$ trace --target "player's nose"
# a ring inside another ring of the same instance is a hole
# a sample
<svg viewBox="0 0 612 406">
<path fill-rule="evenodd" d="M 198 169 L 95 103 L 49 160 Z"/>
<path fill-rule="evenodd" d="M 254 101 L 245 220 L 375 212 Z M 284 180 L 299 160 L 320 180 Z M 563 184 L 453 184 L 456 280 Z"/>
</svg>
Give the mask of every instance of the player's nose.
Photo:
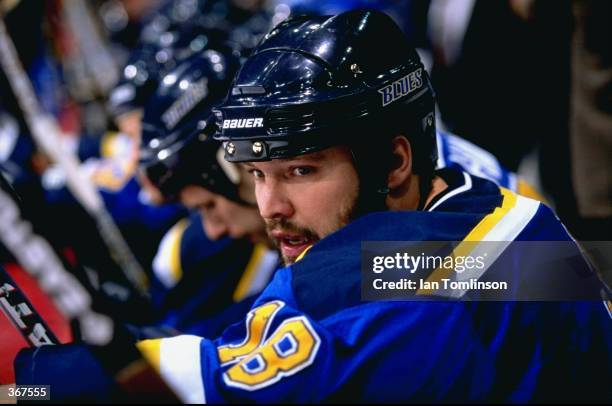
<svg viewBox="0 0 612 406">
<path fill-rule="evenodd" d="M 228 234 L 229 230 L 226 224 L 220 221 L 213 220 L 209 218 L 207 218 L 203 214 L 203 223 L 205 232 L 208 238 L 213 241 L 220 239 Z"/>
<path fill-rule="evenodd" d="M 290 200 L 281 184 L 273 180 L 270 180 L 256 184 L 256 196 L 260 214 L 265 219 L 270 219 L 291 218 L 294 213 L 294 208 Z"/>
</svg>

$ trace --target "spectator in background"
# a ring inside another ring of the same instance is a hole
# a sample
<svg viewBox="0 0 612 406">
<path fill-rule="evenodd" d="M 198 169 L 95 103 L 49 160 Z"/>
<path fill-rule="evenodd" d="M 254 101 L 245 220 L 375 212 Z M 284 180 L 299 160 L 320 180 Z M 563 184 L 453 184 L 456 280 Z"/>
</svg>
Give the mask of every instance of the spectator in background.
<svg viewBox="0 0 612 406">
<path fill-rule="evenodd" d="M 577 0 L 572 2 L 572 9 L 574 20 L 574 32 L 571 43 L 572 57 L 572 89 L 570 127 L 573 179 L 579 213 L 581 220 L 576 237 L 593 240 L 610 240 L 612 227 L 612 41 L 612 3 L 607 0 Z"/>
<path fill-rule="evenodd" d="M 571 178 L 568 123 L 570 82 L 569 43 L 571 28 L 569 1 L 525 0 L 493 1 L 471 0 L 431 0 L 428 17 L 428 27 L 434 59 L 432 78 L 436 89 L 442 121 L 449 130 L 491 151 L 510 169 L 517 170 L 530 151 L 537 149 L 537 169 L 533 175 L 563 220 L 571 226 L 575 223 L 576 211 L 572 184 L 566 180 Z"/>
</svg>

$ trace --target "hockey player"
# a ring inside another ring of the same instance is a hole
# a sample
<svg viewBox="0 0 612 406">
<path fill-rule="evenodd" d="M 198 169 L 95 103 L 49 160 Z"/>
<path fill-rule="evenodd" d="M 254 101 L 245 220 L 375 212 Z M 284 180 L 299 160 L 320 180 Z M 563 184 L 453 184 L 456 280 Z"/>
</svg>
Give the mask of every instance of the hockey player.
<svg viewBox="0 0 612 406">
<path fill-rule="evenodd" d="M 432 91 L 425 71 L 412 47 L 387 17 L 375 12 L 354 11 L 330 18 L 299 19 L 282 24 L 270 33 L 241 69 L 226 102 L 218 109 L 219 138 L 224 141 L 227 160 L 246 163 L 255 177 L 258 206 L 289 267 L 277 272 L 273 281 L 258 299 L 243 325 L 233 325 L 217 341 L 185 336 L 139 344 L 184 401 L 399 401 L 403 400 L 454 401 L 477 400 L 533 401 L 547 399 L 609 399 L 605 377 L 610 375 L 611 324 L 601 300 L 583 303 L 367 302 L 360 301 L 360 244 L 368 240 L 416 240 L 495 241 L 572 240 L 553 213 L 543 204 L 515 194 L 481 178 L 454 170 L 433 171 L 436 157 Z M 377 45 L 395 38 L 393 53 Z M 569 275 L 552 273 L 558 284 Z M 576 371 L 589 374 L 575 380 Z M 194 379 L 178 381 L 177 376 L 189 376 Z"/>
<path fill-rule="evenodd" d="M 240 53 L 231 49 L 216 48 L 194 55 L 165 76 L 145 109 L 142 125 L 143 131 L 140 164 L 144 188 L 160 202 L 179 201 L 197 213 L 180 221 L 163 238 L 153 264 L 155 279 L 153 299 L 165 315 L 160 322 L 185 331 L 193 331 L 194 325 L 211 317 L 231 305 L 253 296 L 265 287 L 277 265 L 278 255 L 267 235 L 255 202 L 252 178 L 243 168 L 225 161 L 220 143 L 212 138 L 211 110 L 225 95 L 232 79 L 240 64 Z M 230 322 L 225 315 L 224 325 Z"/>
</svg>

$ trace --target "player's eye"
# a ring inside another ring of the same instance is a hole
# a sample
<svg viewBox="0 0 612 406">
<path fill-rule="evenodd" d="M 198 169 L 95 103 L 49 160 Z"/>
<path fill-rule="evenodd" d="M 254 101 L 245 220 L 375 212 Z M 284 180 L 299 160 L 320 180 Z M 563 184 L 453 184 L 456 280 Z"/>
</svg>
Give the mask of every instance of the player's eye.
<svg viewBox="0 0 612 406">
<path fill-rule="evenodd" d="M 305 176 L 313 172 L 313 167 L 303 166 L 301 167 L 296 167 L 292 169 L 292 172 L 294 176 Z"/>
<path fill-rule="evenodd" d="M 264 177 L 263 173 L 259 170 L 251 168 L 247 171 L 255 178 L 262 178 Z"/>
</svg>

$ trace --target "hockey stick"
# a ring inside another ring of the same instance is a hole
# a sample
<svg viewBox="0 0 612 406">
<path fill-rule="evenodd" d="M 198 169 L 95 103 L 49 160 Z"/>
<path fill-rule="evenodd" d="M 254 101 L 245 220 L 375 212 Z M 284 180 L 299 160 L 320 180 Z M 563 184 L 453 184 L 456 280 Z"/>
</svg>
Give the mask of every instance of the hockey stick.
<svg viewBox="0 0 612 406">
<path fill-rule="evenodd" d="M 66 175 L 68 187 L 77 200 L 95 220 L 97 227 L 113 258 L 123 271 L 126 277 L 141 296 L 148 297 L 148 280 L 145 273 L 133 255 L 113 220 L 105 208 L 104 203 L 97 190 L 81 170 L 77 158 L 66 151 L 61 150 L 58 135 L 60 131 L 56 122 L 50 115 L 44 114 L 35 95 L 31 84 L 20 63 L 13 43 L 8 34 L 4 21 L 0 18 L 0 63 L 15 94 L 32 135 L 39 147 L 56 163 L 61 167 Z"/>
<path fill-rule="evenodd" d="M 65 20 L 75 36 L 78 49 L 81 55 L 88 72 L 94 80 L 97 90 L 105 94 L 109 92 L 119 79 L 119 68 L 115 63 L 106 45 L 97 29 L 91 10 L 87 1 L 83 0 L 62 1 L 62 8 Z"/>
<path fill-rule="evenodd" d="M 68 272 L 50 244 L 45 239 L 34 232 L 31 224 L 23 218 L 16 196 L 0 173 L 0 244 L 6 248 L 23 268 L 27 272 L 35 278 L 41 287 L 57 305 L 60 311 L 68 318 L 78 321 L 81 332 L 85 341 L 101 345 L 109 342 L 113 334 L 112 321 L 106 316 L 91 311 L 92 298 L 87 291 L 72 274 Z M 11 289 L 7 286 L 4 293 L 9 293 Z M 7 306 L 5 310 L 10 310 Z"/>
<path fill-rule="evenodd" d="M 27 273 L 36 279 L 39 286 L 54 302 L 60 311 L 71 320 L 76 321 L 77 331 L 85 342 L 94 346 L 91 350 L 96 359 L 114 379 L 126 396 L 139 397 L 149 394 L 150 398 L 176 403 L 178 399 L 173 392 L 135 347 L 133 337 L 110 317 L 92 310 L 93 298 L 73 274 L 67 271 L 57 253 L 49 242 L 34 232 L 31 223 L 23 217 L 18 197 L 0 172 L 0 247 L 6 248 Z M 59 344 L 59 342 L 41 317 L 9 275 L 0 265 L 0 309 L 16 327 L 31 347 Z"/>
<path fill-rule="evenodd" d="M 60 342 L 49 328 L 44 320 L 30 302 L 20 288 L 14 281 L 1 264 L 0 266 L 0 309 L 13 324 L 20 333 L 26 342 L 33 346 L 52 345 Z"/>
</svg>

